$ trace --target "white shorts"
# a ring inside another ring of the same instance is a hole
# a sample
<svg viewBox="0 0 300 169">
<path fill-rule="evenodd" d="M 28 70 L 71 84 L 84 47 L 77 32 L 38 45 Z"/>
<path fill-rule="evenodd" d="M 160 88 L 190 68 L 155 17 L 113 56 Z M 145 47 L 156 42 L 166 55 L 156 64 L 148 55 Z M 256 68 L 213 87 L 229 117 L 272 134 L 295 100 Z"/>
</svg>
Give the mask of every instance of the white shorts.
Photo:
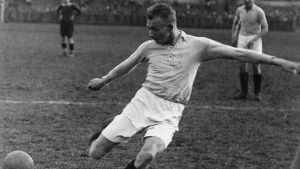
<svg viewBox="0 0 300 169">
<path fill-rule="evenodd" d="M 123 110 L 121 114 L 116 116 L 114 119 L 102 132 L 103 136 L 110 140 L 110 141 L 118 143 L 127 142 L 130 137 L 139 132 L 145 130 L 146 132 L 144 138 L 153 136 L 159 138 L 165 142 L 165 149 L 172 140 L 174 133 L 179 130 L 178 127 L 185 106 L 182 104 L 171 102 L 161 98 L 153 94 L 143 87 L 138 90 L 136 94 Z"/>
<path fill-rule="evenodd" d="M 238 43 L 237 47 L 240 48 L 246 48 L 246 46 L 248 43 L 248 42 L 252 40 L 256 35 L 239 35 L 238 39 Z M 262 40 L 261 38 L 257 40 L 253 45 L 251 49 L 252 50 L 254 50 L 258 52 L 262 53 Z"/>
</svg>

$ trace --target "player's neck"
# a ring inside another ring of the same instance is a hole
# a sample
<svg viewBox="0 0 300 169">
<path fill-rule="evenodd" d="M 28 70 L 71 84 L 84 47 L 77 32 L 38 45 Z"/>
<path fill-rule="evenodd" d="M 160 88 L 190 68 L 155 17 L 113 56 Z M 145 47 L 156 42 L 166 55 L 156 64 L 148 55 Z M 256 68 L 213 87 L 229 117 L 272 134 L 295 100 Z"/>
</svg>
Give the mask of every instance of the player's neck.
<svg viewBox="0 0 300 169">
<path fill-rule="evenodd" d="M 181 35 L 181 32 L 177 29 L 176 29 L 172 32 L 174 33 L 174 37 L 172 43 L 172 45 L 175 45 L 179 39 Z"/>
<path fill-rule="evenodd" d="M 254 5 L 254 4 L 250 6 L 245 6 L 245 10 L 248 11 L 252 10 Z"/>
</svg>

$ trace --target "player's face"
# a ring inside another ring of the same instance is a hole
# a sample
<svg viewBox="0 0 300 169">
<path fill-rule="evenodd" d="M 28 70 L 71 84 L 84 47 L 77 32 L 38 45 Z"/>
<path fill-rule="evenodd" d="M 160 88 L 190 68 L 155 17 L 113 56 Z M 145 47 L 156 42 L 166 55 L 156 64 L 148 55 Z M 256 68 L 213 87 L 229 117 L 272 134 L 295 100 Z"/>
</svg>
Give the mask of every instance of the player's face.
<svg viewBox="0 0 300 169">
<path fill-rule="evenodd" d="M 244 4 L 247 9 L 251 9 L 254 3 L 254 0 L 244 0 Z"/>
<path fill-rule="evenodd" d="M 163 19 L 159 17 L 156 17 L 151 20 L 148 19 L 147 22 L 148 33 L 149 37 L 156 41 L 157 43 L 162 44 L 171 44 L 173 40 L 173 31 L 172 26 L 169 25 L 171 24 L 167 24 Z"/>
</svg>

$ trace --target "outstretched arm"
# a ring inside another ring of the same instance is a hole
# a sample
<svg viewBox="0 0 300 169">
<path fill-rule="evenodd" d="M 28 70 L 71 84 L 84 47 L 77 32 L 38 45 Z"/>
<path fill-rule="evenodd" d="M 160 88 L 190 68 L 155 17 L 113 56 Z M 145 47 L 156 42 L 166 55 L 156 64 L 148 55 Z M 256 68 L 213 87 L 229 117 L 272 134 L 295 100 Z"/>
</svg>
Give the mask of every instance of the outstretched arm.
<svg viewBox="0 0 300 169">
<path fill-rule="evenodd" d="M 116 79 L 123 76 L 128 73 L 136 67 L 142 60 L 141 49 L 139 49 L 135 52 L 128 58 L 124 61 L 122 62 L 113 69 L 106 75 L 101 78 L 95 78 L 90 81 L 88 85 L 88 88 L 91 90 L 95 90 L 93 91 L 99 90 L 104 86 L 109 83 L 115 79 Z"/>
<path fill-rule="evenodd" d="M 242 61 L 247 62 L 258 63 L 274 65 L 281 67 L 286 70 L 295 73 L 299 74 L 300 72 L 300 65 L 299 63 L 287 60 L 270 55 L 262 53 L 261 53 L 251 50 L 239 48 L 235 48 L 230 46 L 221 44 L 222 43 L 214 42 L 212 41 L 211 45 L 207 48 L 206 54 L 202 59 L 202 61 L 207 61 L 217 59 L 233 59 Z"/>
</svg>

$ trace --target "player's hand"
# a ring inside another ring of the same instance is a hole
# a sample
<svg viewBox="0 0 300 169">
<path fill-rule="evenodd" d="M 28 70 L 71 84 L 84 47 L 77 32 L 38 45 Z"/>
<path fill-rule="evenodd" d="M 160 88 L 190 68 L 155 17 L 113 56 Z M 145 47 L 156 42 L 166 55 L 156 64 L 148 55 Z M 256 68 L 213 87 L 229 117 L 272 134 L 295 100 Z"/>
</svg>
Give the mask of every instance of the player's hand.
<svg viewBox="0 0 300 169">
<path fill-rule="evenodd" d="M 104 78 L 95 78 L 91 80 L 88 85 L 88 89 L 95 91 L 99 90 L 104 86 L 106 85 Z"/>
<path fill-rule="evenodd" d="M 300 63 L 294 62 L 289 62 L 287 63 L 282 65 L 283 69 L 285 69 L 285 70 L 290 72 L 294 74 L 300 74 Z"/>
</svg>

